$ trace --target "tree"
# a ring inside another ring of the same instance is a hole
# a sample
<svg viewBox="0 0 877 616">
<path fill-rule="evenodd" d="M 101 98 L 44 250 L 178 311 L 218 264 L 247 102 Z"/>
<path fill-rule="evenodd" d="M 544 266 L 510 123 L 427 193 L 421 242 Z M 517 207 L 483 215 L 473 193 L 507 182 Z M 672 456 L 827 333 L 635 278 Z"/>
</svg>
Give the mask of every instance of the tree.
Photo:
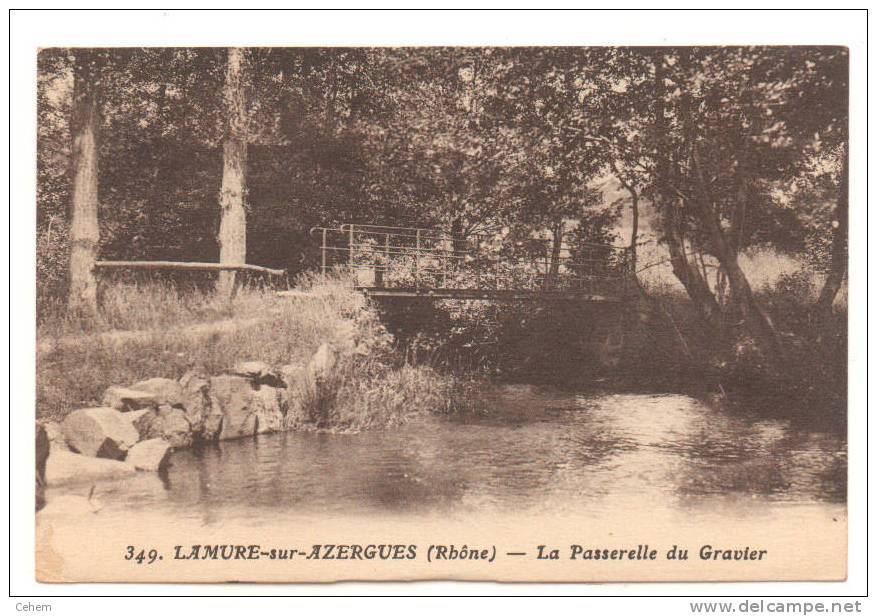
<svg viewBox="0 0 877 616">
<path fill-rule="evenodd" d="M 98 189 L 98 155 L 100 124 L 100 104 L 101 74 L 104 61 L 103 51 L 77 49 L 73 53 L 73 75 L 74 81 L 70 123 L 72 142 L 72 179 L 70 229 L 69 233 L 70 243 L 68 309 L 75 314 L 94 314 L 97 310 L 97 287 L 94 270 L 100 239 L 98 215 L 99 200 Z"/>
<path fill-rule="evenodd" d="M 661 50 L 655 50 L 653 62 L 654 86 L 653 97 L 654 103 L 653 150 L 655 172 L 652 193 L 654 202 L 661 215 L 664 242 L 668 249 L 673 272 L 685 288 L 706 323 L 713 327 L 718 327 L 720 309 L 704 275 L 690 259 L 686 244 L 687 230 L 684 203 L 676 184 L 681 174 L 680 166 L 671 137 L 666 110 L 666 100 L 665 53 Z"/>
<path fill-rule="evenodd" d="M 830 314 L 833 303 L 847 273 L 848 263 L 848 193 L 849 160 L 848 147 L 845 143 L 843 147 L 841 166 L 838 183 L 835 215 L 832 224 L 833 230 L 830 269 L 820 293 L 815 307 L 817 314 L 823 317 Z"/>
<path fill-rule="evenodd" d="M 226 120 L 226 133 L 223 145 L 223 171 L 219 202 L 221 215 L 218 237 L 220 251 L 219 260 L 221 264 L 244 264 L 246 260 L 246 216 L 245 203 L 247 188 L 246 178 L 248 126 L 248 116 L 245 92 L 244 74 L 245 52 L 239 48 L 229 48 L 224 93 Z M 220 272 L 217 288 L 218 294 L 231 298 L 237 274 L 233 271 Z"/>
</svg>

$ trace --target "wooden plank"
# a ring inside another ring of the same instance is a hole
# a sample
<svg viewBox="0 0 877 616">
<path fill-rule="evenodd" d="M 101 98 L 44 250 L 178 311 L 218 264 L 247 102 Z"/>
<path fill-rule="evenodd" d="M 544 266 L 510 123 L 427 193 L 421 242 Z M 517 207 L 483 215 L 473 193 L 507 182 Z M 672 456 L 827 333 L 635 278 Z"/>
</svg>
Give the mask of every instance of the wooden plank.
<svg viewBox="0 0 877 616">
<path fill-rule="evenodd" d="M 273 269 L 261 266 L 245 264 L 227 264 L 191 262 L 157 261 L 97 261 L 94 268 L 113 269 L 134 269 L 157 270 L 161 269 L 203 271 L 249 271 L 269 274 L 277 276 L 282 276 L 286 274 L 285 270 Z"/>
</svg>

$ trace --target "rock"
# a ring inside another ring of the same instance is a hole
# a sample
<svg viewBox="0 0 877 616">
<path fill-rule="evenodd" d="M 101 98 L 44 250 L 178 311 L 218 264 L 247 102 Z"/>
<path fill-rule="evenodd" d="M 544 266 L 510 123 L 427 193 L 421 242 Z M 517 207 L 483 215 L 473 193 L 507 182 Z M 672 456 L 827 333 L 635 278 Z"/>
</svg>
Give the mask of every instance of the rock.
<svg viewBox="0 0 877 616">
<path fill-rule="evenodd" d="M 301 364 L 287 364 L 280 367 L 278 371 L 282 380 L 287 388 L 294 388 L 298 387 L 305 377 L 305 367 Z"/>
<path fill-rule="evenodd" d="M 169 442 L 171 446 L 178 448 L 187 447 L 193 443 L 193 436 L 191 427 L 186 417 L 185 411 L 181 409 L 168 406 L 160 406 L 158 413 L 158 418 L 157 422 L 161 428 L 161 436 Z"/>
<path fill-rule="evenodd" d="M 174 380 L 165 378 L 153 378 L 141 381 L 130 386 L 130 389 L 145 392 L 152 394 L 157 405 L 182 406 L 184 401 L 183 396 L 183 388 L 180 383 Z"/>
<path fill-rule="evenodd" d="M 44 426 L 36 423 L 35 437 L 36 471 L 36 480 L 37 486 L 41 486 L 45 484 L 45 470 L 46 464 L 50 451 L 50 441 Z"/>
<path fill-rule="evenodd" d="M 103 399 L 104 406 L 113 408 L 124 412 L 157 406 L 158 402 L 156 396 L 150 392 L 117 386 L 112 386 L 105 391 Z"/>
<path fill-rule="evenodd" d="M 52 486 L 71 483 L 87 483 L 99 480 L 122 478 L 134 474 L 136 470 L 127 463 L 115 460 L 96 458 L 71 452 L 59 451 L 51 451 L 47 461 L 45 474 L 47 485 Z"/>
<path fill-rule="evenodd" d="M 179 380 L 179 383 L 184 392 L 194 384 L 196 385 L 196 388 L 200 388 L 200 384 L 208 385 L 209 377 L 205 371 L 201 368 L 194 368 L 186 371 Z"/>
<path fill-rule="evenodd" d="M 224 375 L 210 378 L 210 391 L 222 412 L 222 419 L 218 439 L 223 440 L 252 436 L 256 433 L 257 421 L 257 411 L 261 406 L 249 379 L 240 376 L 228 375 Z"/>
<path fill-rule="evenodd" d="M 68 415 L 62 423 L 67 443 L 76 451 L 84 455 L 116 459 L 122 459 L 130 448 L 139 440 L 138 430 L 134 426 L 123 414 L 113 408 L 97 407 L 76 410 Z"/>
<path fill-rule="evenodd" d="M 243 361 L 235 364 L 231 372 L 235 375 L 242 376 L 252 380 L 257 385 L 265 384 L 274 387 L 281 387 L 285 386 L 279 373 L 267 363 L 259 361 Z"/>
<path fill-rule="evenodd" d="M 178 448 L 188 447 L 193 441 L 193 434 L 184 410 L 166 405 L 162 405 L 157 410 L 148 411 L 137 417 L 133 424 L 137 431 L 141 441 L 150 439 L 163 438 L 173 447 Z"/>
<path fill-rule="evenodd" d="M 208 412 L 204 418 L 200 432 L 196 433 L 199 438 L 206 441 L 214 441 L 220 438 L 223 425 L 224 417 L 221 404 L 212 391 L 209 395 L 209 401 Z"/>
<path fill-rule="evenodd" d="M 298 364 L 289 364 L 281 367 L 279 372 L 287 388 L 281 389 L 282 404 L 285 411 L 285 424 L 286 428 L 296 427 L 304 423 L 307 419 L 305 402 L 308 390 L 307 373 L 305 366 Z"/>
<path fill-rule="evenodd" d="M 270 366 L 264 362 L 258 361 L 242 361 L 235 364 L 232 370 L 233 374 L 246 377 L 252 379 L 257 379 L 264 374 L 272 373 L 272 370 Z"/>
<path fill-rule="evenodd" d="M 261 434 L 268 433 L 279 432 L 284 429 L 284 407 L 281 395 L 281 388 L 277 388 L 265 385 L 263 385 L 252 393 L 259 403 L 256 405 L 257 427 L 257 433 Z"/>
<path fill-rule="evenodd" d="M 315 382 L 319 380 L 327 380 L 331 375 L 337 361 L 336 354 L 327 343 L 322 343 L 307 365 L 307 374 L 310 379 Z"/>
<path fill-rule="evenodd" d="M 337 356 L 335 352 L 327 343 L 323 343 L 308 364 L 306 370 L 305 387 L 302 391 L 301 396 L 303 412 L 307 421 L 315 424 L 319 427 L 325 427 L 329 422 L 329 413 L 334 404 L 334 400 L 337 393 L 337 386 L 332 378 L 337 364 Z"/>
<path fill-rule="evenodd" d="M 139 442 L 133 446 L 127 455 L 126 462 L 138 470 L 151 471 L 159 471 L 167 464 L 171 451 L 171 446 L 168 442 L 161 438 L 155 438 Z"/>
<path fill-rule="evenodd" d="M 46 432 L 49 442 L 50 450 L 59 449 L 65 451 L 70 451 L 70 449 L 66 442 L 62 426 L 59 422 L 47 421 L 45 422 L 40 422 Z"/>
<path fill-rule="evenodd" d="M 158 413 L 157 408 L 149 408 L 125 413 L 125 418 L 130 420 L 135 428 L 138 432 L 140 441 L 148 439 L 152 429 L 152 425 L 156 418 Z"/>
<path fill-rule="evenodd" d="M 183 406 L 194 437 L 203 440 L 213 440 L 217 438 L 221 428 L 222 412 L 210 392 L 210 384 L 209 377 L 202 370 L 189 370 L 181 377 L 180 382 L 183 394 Z"/>
</svg>

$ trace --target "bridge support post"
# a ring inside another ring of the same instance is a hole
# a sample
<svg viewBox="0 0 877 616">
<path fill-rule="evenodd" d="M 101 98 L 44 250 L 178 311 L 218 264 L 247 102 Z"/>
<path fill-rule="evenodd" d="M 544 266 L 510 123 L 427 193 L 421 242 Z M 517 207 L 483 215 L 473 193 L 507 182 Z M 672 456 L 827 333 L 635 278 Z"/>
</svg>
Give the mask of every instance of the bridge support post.
<svg viewBox="0 0 877 616">
<path fill-rule="evenodd" d="M 354 226 L 355 225 L 351 224 L 349 230 L 349 266 L 352 275 L 354 272 Z"/>
<path fill-rule="evenodd" d="M 417 229 L 415 234 L 416 238 L 415 268 L 415 285 L 418 290 L 420 287 L 420 263 L 421 241 L 421 230 Z"/>
</svg>

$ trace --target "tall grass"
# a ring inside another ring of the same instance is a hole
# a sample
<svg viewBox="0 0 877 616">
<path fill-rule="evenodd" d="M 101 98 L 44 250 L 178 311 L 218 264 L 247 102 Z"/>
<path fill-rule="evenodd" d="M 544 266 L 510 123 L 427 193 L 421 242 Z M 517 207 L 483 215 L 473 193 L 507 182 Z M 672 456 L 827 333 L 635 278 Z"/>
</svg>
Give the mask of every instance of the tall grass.
<svg viewBox="0 0 877 616">
<path fill-rule="evenodd" d="M 194 285 L 180 286 L 173 281 L 165 279 L 134 278 L 103 282 L 99 288 L 99 312 L 88 318 L 70 315 L 63 301 L 56 297 L 42 302 L 38 311 L 37 333 L 41 339 L 113 331 L 131 331 L 164 329 L 231 318 L 246 318 L 261 315 L 267 306 L 264 300 L 271 293 L 264 287 L 246 285 L 231 303 L 218 297 L 206 288 Z"/>
<path fill-rule="evenodd" d="M 278 366 L 288 364 L 305 365 L 319 346 L 328 342 L 341 358 L 335 373 L 331 408 L 311 410 L 321 427 L 340 429 L 361 429 L 381 425 L 394 425 L 420 412 L 445 412 L 453 406 L 454 381 L 429 367 L 408 365 L 400 360 L 393 339 L 380 322 L 374 309 L 345 279 L 309 278 L 300 281 L 300 288 L 308 292 L 307 297 L 281 298 L 274 291 L 245 287 L 229 309 L 208 294 L 195 291 L 190 295 L 181 294 L 166 284 L 118 284 L 104 290 L 99 318 L 85 324 L 64 318 L 61 313 L 45 320 L 39 328 L 37 350 L 37 417 L 59 419 L 75 409 L 98 404 L 106 387 L 116 384 L 126 385 L 148 377 L 179 378 L 187 369 L 196 368 L 218 375 L 242 360 L 259 360 Z"/>
</svg>

